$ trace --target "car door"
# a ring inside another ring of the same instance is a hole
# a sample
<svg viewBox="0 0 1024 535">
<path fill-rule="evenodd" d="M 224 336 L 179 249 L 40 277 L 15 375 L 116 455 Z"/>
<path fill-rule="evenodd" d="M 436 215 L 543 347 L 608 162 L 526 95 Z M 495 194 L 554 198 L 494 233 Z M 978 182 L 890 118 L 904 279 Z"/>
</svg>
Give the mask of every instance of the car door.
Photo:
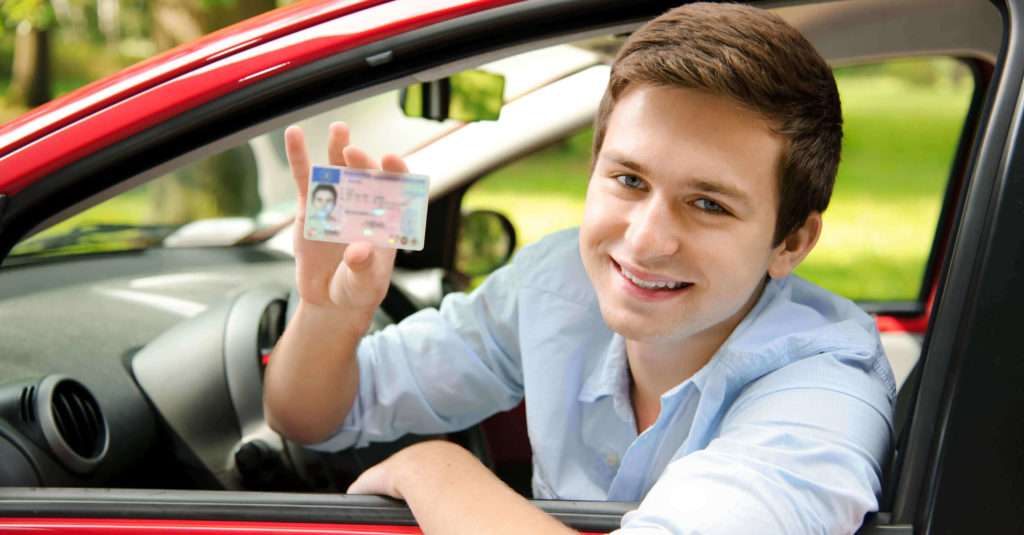
<svg viewBox="0 0 1024 535">
<path fill-rule="evenodd" d="M 283 23 L 269 34 L 248 34 L 194 65 L 195 73 L 166 70 L 151 88 L 123 99 L 97 100 L 86 110 L 40 128 L 33 134 L 19 134 L 0 162 L 7 176 L 0 180 L 0 247 L 5 253 L 32 231 L 129 183 L 142 183 L 177 165 L 290 121 L 302 106 L 334 105 L 359 91 L 398 87 L 441 65 L 450 71 L 460 61 L 519 46 L 536 48 L 536 42 L 623 31 L 678 2 L 518 2 L 453 2 L 430 9 L 422 2 L 391 2 L 338 3 L 322 11 L 315 5 L 293 28 Z M 1019 526 L 1020 499 L 1012 475 L 1021 462 L 1020 361 L 1012 336 L 1019 330 L 1021 285 L 1014 268 L 1020 265 L 1022 187 L 1017 151 L 1021 113 L 1017 105 L 1023 68 L 1017 42 L 1007 37 L 993 64 L 977 66 L 990 88 L 977 101 L 959 158 L 962 181 L 945 202 L 948 248 L 940 231 L 934 261 L 935 291 L 919 300 L 918 322 L 928 321 L 906 437 L 901 443 L 902 462 L 886 482 L 894 496 L 892 506 L 869 518 L 862 532 L 925 531 L 962 532 L 985 526 L 995 531 Z M 344 533 L 417 533 L 412 517 L 401 503 L 369 497 L 287 493 L 187 490 L 16 488 L 0 489 L 0 526 L 9 531 L 45 528 L 66 532 L 208 530 L 264 532 L 281 529 Z M 933 13 L 983 2 L 942 2 L 932 11 L 927 2 L 856 2 L 834 3 L 864 17 L 868 22 L 846 26 L 826 16 L 815 19 L 816 5 L 794 13 L 830 57 L 863 57 L 886 52 L 856 38 L 857 31 L 922 19 L 934 24 Z M 538 504 L 578 529 L 607 533 L 634 504 L 549 502 Z M 272 41 L 320 24 L 329 25 L 337 19 L 333 42 L 293 39 L 294 48 L 273 45 Z M 1009 36 L 1020 26 L 1021 6 L 1013 2 L 994 4 Z M 457 214 L 459 197 L 452 197 L 443 213 Z M 192 93 L 154 89 L 163 83 Z M 12 458 L 23 454 L 13 445 L 4 452 Z M 363 18 L 342 16 L 364 10 Z M 166 98 L 169 105 L 148 107 Z M 105 110 L 121 106 L 124 114 Z M 266 55 L 254 51 L 266 44 Z"/>
<path fill-rule="evenodd" d="M 924 343 L 920 380 L 907 434 L 901 438 L 903 462 L 896 478 L 892 522 L 916 533 L 1016 532 L 1024 525 L 1024 496 L 1019 485 L 1024 444 L 1021 381 L 1024 370 L 1018 341 L 1022 317 L 1018 304 L 1024 291 L 1019 273 L 1024 245 L 1021 240 L 1024 186 L 1021 179 L 1021 49 L 1019 41 L 1005 39 L 975 139 L 971 145 L 967 179 L 957 201 L 949 247 L 936 294 L 935 310 Z M 1015 31 L 1023 21 L 1019 2 L 996 3 L 1007 31 Z"/>
</svg>

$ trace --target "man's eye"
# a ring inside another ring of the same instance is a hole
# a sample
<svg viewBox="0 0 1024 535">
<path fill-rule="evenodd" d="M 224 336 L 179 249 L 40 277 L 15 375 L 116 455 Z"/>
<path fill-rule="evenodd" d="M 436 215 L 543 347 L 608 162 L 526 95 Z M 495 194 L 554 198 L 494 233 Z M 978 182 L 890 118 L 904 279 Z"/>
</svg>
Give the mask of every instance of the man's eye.
<svg viewBox="0 0 1024 535">
<path fill-rule="evenodd" d="M 712 213 L 720 213 L 724 214 L 728 212 L 721 205 L 714 201 L 709 199 L 698 199 L 694 204 L 699 208 L 705 211 Z"/>
<path fill-rule="evenodd" d="M 643 187 L 643 181 L 633 175 L 619 175 L 615 177 L 621 185 L 622 184 L 628 188 L 634 189 L 638 189 Z"/>
</svg>

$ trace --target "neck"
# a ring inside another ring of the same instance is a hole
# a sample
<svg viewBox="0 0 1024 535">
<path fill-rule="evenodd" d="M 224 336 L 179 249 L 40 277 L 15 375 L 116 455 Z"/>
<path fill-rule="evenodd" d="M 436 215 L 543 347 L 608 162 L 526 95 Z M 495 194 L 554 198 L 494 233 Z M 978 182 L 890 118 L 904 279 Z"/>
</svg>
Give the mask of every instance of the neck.
<svg viewBox="0 0 1024 535">
<path fill-rule="evenodd" d="M 656 399 L 675 386 L 689 379 L 707 363 L 726 337 L 722 337 L 716 344 L 714 340 L 687 340 L 671 344 L 653 344 L 626 340 L 626 349 L 632 380 L 634 395 L 646 399 Z"/>
<path fill-rule="evenodd" d="M 665 341 L 645 342 L 626 339 L 626 350 L 631 376 L 630 392 L 640 432 L 654 422 L 660 409 L 660 396 L 677 385 L 685 381 L 706 365 L 739 323 L 749 312 L 760 296 L 764 287 L 763 282 L 752 295 L 746 304 L 730 318 L 710 328 L 690 335 L 684 338 Z M 649 412 L 655 410 L 652 420 Z"/>
</svg>

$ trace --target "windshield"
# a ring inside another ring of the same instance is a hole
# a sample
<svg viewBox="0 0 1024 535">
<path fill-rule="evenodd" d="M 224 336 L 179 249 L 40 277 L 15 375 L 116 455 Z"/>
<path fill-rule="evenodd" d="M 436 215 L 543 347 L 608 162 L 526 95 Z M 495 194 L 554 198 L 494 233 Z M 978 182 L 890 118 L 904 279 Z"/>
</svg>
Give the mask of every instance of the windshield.
<svg viewBox="0 0 1024 535">
<path fill-rule="evenodd" d="M 31 257 L 133 250 L 154 247 L 226 246 L 246 241 L 253 236 L 269 237 L 274 229 L 288 224 L 294 216 L 296 189 L 290 175 L 284 148 L 282 128 L 178 169 L 96 205 L 22 241 L 12 250 L 11 257 Z M 344 119 L 360 137 L 354 141 L 378 158 L 385 152 L 407 153 L 459 125 L 454 121 L 437 122 L 403 116 L 398 105 L 398 92 L 392 90 L 299 122 L 306 134 L 312 156 L 325 154 L 327 126 L 334 120 Z"/>
<path fill-rule="evenodd" d="M 173 171 L 98 204 L 21 241 L 12 251 L 10 257 L 24 261 L 35 257 L 133 250 L 155 247 L 225 246 L 265 239 L 293 221 L 297 193 L 285 155 L 283 129 L 278 129 Z M 354 143 L 377 160 L 387 152 L 407 156 L 432 146 L 450 134 L 458 132 L 464 123 L 455 120 L 437 121 L 403 115 L 397 89 L 361 100 L 297 122 L 302 127 L 313 163 L 325 163 L 328 125 L 340 119 L 350 124 Z M 561 45 L 527 52 L 485 64 L 479 69 L 504 76 L 504 100 L 507 104 L 601 62 L 597 50 L 605 43 L 592 40 L 571 45 Z M 447 165 L 438 169 L 435 160 L 451 163 L 451 155 L 418 162 L 418 172 L 455 176 L 465 170 Z"/>
</svg>

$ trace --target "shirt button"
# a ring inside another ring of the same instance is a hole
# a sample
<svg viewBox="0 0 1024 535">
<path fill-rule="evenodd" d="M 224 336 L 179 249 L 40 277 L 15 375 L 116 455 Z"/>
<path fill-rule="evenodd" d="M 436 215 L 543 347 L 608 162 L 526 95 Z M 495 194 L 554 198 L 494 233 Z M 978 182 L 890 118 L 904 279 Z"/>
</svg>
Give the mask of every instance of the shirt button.
<svg viewBox="0 0 1024 535">
<path fill-rule="evenodd" d="M 614 453 L 607 453 L 604 457 L 604 461 L 608 466 L 613 467 L 617 466 L 619 462 L 618 456 Z"/>
</svg>

